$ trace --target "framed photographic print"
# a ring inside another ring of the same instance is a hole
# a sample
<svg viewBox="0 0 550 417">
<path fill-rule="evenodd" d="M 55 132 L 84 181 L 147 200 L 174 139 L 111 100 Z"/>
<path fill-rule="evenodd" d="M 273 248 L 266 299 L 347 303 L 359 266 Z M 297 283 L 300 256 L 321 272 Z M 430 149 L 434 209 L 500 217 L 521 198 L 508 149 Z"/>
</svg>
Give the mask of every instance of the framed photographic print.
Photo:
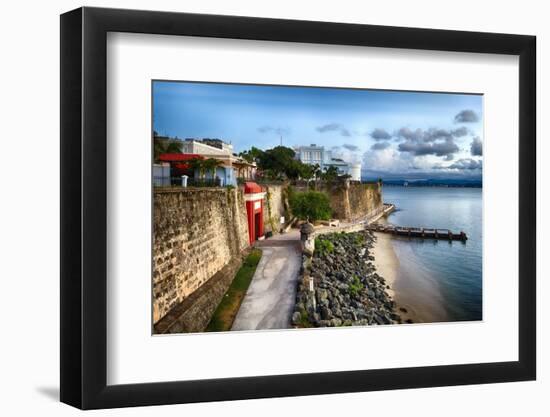
<svg viewBox="0 0 550 417">
<path fill-rule="evenodd" d="M 533 380 L 536 374 L 535 37 L 529 36 L 226 16 L 91 8 L 82 8 L 61 15 L 61 401 L 85 409 Z"/>
</svg>

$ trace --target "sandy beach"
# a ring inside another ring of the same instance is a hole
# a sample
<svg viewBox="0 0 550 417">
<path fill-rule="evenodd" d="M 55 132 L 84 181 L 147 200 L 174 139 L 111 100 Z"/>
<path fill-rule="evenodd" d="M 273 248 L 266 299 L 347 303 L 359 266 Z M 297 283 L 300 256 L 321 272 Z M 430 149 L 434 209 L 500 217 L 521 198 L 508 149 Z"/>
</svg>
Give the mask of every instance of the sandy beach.
<svg viewBox="0 0 550 417">
<path fill-rule="evenodd" d="M 380 275 L 386 280 L 386 284 L 390 287 L 387 291 L 390 296 L 395 300 L 395 291 L 394 287 L 398 274 L 399 262 L 391 243 L 391 236 L 380 233 L 375 233 L 376 239 L 372 252 L 375 259 L 374 264 L 379 275 Z"/>
<path fill-rule="evenodd" d="M 397 304 L 397 311 L 404 322 L 423 323 L 443 322 L 448 320 L 441 295 L 435 283 L 424 274 L 419 271 L 408 271 L 415 276 L 402 277 L 401 264 L 393 245 L 391 236 L 383 233 L 374 233 L 377 239 L 372 251 L 375 258 L 374 263 L 378 273 L 383 277 L 390 288 L 387 292 Z"/>
</svg>

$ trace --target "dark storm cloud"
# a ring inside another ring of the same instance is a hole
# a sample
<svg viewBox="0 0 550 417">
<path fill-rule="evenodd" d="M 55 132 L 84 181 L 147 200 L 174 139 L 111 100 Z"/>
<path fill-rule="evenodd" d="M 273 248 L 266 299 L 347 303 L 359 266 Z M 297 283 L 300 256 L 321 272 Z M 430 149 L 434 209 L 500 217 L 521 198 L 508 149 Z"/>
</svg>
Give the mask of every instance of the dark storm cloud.
<svg viewBox="0 0 550 417">
<path fill-rule="evenodd" d="M 359 150 L 359 147 L 355 145 L 349 144 L 343 144 L 342 147 L 352 152 L 355 152 Z"/>
<path fill-rule="evenodd" d="M 467 110 L 463 110 L 456 115 L 454 119 L 455 123 L 469 123 L 478 122 L 479 120 L 479 116 L 472 110 L 465 109 Z"/>
<path fill-rule="evenodd" d="M 377 128 L 370 133 L 370 136 L 374 139 L 378 141 L 381 140 L 388 140 L 392 137 L 385 129 Z"/>
<path fill-rule="evenodd" d="M 331 124 L 327 124 L 317 127 L 316 129 L 319 133 L 334 132 L 338 132 L 342 136 L 348 137 L 352 135 L 351 134 L 349 130 L 342 125 L 337 123 L 329 123 Z"/>
<path fill-rule="evenodd" d="M 399 144 L 398 149 L 402 152 L 408 152 L 416 156 L 432 155 L 449 157 L 449 155 L 458 152 L 459 148 L 452 138 L 450 139 L 446 139 L 442 141 L 433 142 L 415 141 L 409 140 Z"/>
<path fill-rule="evenodd" d="M 454 139 L 468 134 L 468 129 L 464 127 L 452 130 L 436 128 L 432 128 L 425 130 L 419 128 L 414 130 L 407 127 L 403 127 L 396 132 L 397 139 L 404 140 L 398 146 L 399 152 L 407 152 L 415 156 L 433 155 L 441 157 L 445 157 L 448 162 L 454 158 L 454 153 L 458 152 L 459 148 Z"/>
<path fill-rule="evenodd" d="M 377 142 L 372 145 L 370 149 L 375 151 L 387 149 L 390 145 L 390 143 L 388 142 Z"/>
<path fill-rule="evenodd" d="M 290 129 L 288 128 L 281 127 L 275 126 L 263 126 L 256 129 L 261 133 L 273 133 L 280 136 L 281 135 L 286 135 L 290 133 Z"/>
<path fill-rule="evenodd" d="M 472 157 L 473 156 L 482 156 L 483 152 L 482 151 L 482 143 L 479 137 L 474 137 L 470 148 Z"/>
</svg>

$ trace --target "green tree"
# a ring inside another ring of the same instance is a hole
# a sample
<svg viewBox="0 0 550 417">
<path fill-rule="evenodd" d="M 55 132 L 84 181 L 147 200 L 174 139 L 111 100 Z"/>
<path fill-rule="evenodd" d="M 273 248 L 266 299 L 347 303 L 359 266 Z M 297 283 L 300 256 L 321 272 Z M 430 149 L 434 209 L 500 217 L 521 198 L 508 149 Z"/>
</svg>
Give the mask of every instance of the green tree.
<svg viewBox="0 0 550 417">
<path fill-rule="evenodd" d="M 314 169 L 315 169 L 313 165 L 305 164 L 301 163 L 300 161 L 296 161 L 296 170 L 298 174 L 298 178 L 309 181 L 310 180 L 314 177 Z"/>
<path fill-rule="evenodd" d="M 153 142 L 154 160 L 158 161 L 161 154 L 166 153 L 181 153 L 183 149 L 183 144 L 179 141 L 168 140 L 159 138 L 155 135 L 153 138 Z"/>
<path fill-rule="evenodd" d="M 309 179 L 312 177 L 312 173 L 311 166 L 303 163 L 298 160 L 294 159 L 289 161 L 284 169 L 284 173 L 288 179 L 295 180 L 300 178 L 305 179 Z"/>
<path fill-rule="evenodd" d="M 240 151 L 239 156 L 246 160 L 246 161 L 250 163 L 257 162 L 261 156 L 261 155 L 265 152 L 255 147 L 252 147 L 250 150 L 241 152 Z"/>
<path fill-rule="evenodd" d="M 216 175 L 216 171 L 218 167 L 222 166 L 223 162 L 214 158 L 209 158 L 205 160 L 203 160 L 203 165 L 205 172 L 210 172 L 212 175 L 212 179 L 215 179 Z"/>
<path fill-rule="evenodd" d="M 165 150 L 164 143 L 160 141 L 155 138 L 154 141 L 154 161 L 157 162 L 158 162 L 159 158 L 162 153 L 165 153 Z"/>
<path fill-rule="evenodd" d="M 190 160 L 188 164 L 193 171 L 198 171 L 200 179 L 203 179 L 205 175 L 207 168 L 205 162 L 206 161 L 201 158 L 194 158 Z"/>
<path fill-rule="evenodd" d="M 292 213 L 300 219 L 312 221 L 321 220 L 329 220 L 332 213 L 328 196 L 322 192 L 312 191 L 308 191 L 306 192 L 292 192 L 290 195 L 289 201 Z"/>
<path fill-rule="evenodd" d="M 314 164 L 312 167 L 313 173 L 313 177 L 317 179 L 321 177 L 322 171 L 319 165 L 320 164 Z"/>
<path fill-rule="evenodd" d="M 321 179 L 328 182 L 333 181 L 335 181 L 339 176 L 338 169 L 334 166 L 329 166 L 321 175 Z"/>
<path fill-rule="evenodd" d="M 290 148 L 282 146 L 277 146 L 277 147 L 267 150 L 258 156 L 258 161 L 257 159 L 258 167 L 263 171 L 270 172 L 272 176 L 277 177 L 285 176 L 289 178 L 296 178 L 296 174 L 297 166 L 295 158 L 295 152 Z"/>
<path fill-rule="evenodd" d="M 264 177 L 271 179 L 285 179 L 295 180 L 300 178 L 307 180 L 314 178 L 321 178 L 322 172 L 318 164 L 314 165 L 305 164 L 296 159 L 296 155 L 293 149 L 283 146 L 277 146 L 273 148 L 263 151 L 253 146 L 250 150 L 242 152 L 238 155 L 249 162 L 256 162 L 259 169 Z M 338 173 L 335 167 L 327 174 L 337 179 Z"/>
<path fill-rule="evenodd" d="M 169 142 L 166 148 L 165 152 L 168 153 L 182 153 L 183 148 L 183 144 L 180 142 Z"/>
</svg>

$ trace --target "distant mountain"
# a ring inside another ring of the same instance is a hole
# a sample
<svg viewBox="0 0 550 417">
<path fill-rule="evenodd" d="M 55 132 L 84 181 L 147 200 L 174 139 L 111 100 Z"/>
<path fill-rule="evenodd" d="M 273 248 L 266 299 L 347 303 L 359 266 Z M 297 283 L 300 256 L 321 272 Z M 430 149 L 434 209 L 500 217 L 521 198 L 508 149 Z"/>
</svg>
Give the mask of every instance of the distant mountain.
<svg viewBox="0 0 550 417">
<path fill-rule="evenodd" d="M 386 179 L 382 178 L 384 186 L 398 186 L 421 187 L 461 187 L 478 188 L 482 188 L 482 180 L 478 179 L 411 179 L 413 180 L 405 179 Z"/>
</svg>

